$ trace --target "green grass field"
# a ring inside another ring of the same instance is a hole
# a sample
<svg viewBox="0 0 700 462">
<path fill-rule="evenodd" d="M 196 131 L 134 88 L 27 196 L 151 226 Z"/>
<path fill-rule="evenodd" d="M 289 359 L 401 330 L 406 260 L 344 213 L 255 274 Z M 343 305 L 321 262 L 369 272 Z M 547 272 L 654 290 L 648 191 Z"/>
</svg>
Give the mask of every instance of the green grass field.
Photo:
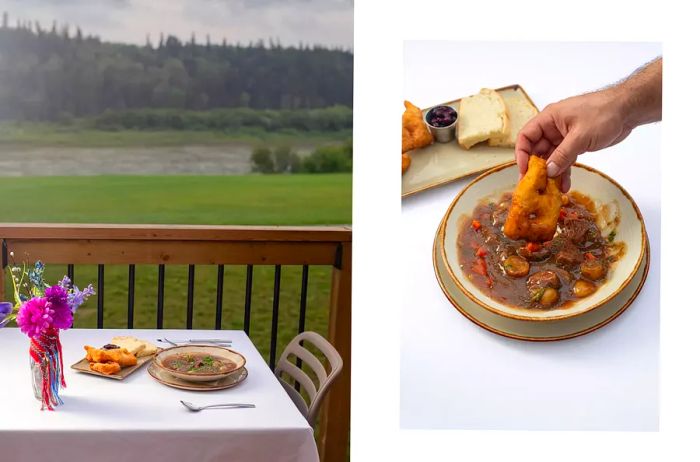
<svg viewBox="0 0 700 462">
<path fill-rule="evenodd" d="M 25 122 L 21 123 L 0 123 L 0 145 L 29 147 L 37 146 L 96 147 L 170 146 L 191 145 L 211 145 L 235 143 L 277 145 L 318 145 L 343 142 L 352 137 L 352 130 L 344 130 L 333 132 L 302 132 L 291 130 L 268 132 L 259 129 L 243 128 L 234 132 L 199 130 L 162 130 L 158 131 L 134 130 L 100 130 L 78 126 L 62 126 L 58 124 Z"/>
<path fill-rule="evenodd" d="M 351 223 L 351 174 L 331 174 L 327 175 L 173 176 L 23 177 L 0 179 L 0 221 L 11 222 L 136 223 L 172 224 L 229 224 L 296 225 L 345 224 Z M 251 337 L 263 355 L 268 356 L 271 323 L 274 267 L 257 265 L 254 271 L 251 328 Z M 296 334 L 301 284 L 301 267 L 286 265 L 282 268 L 278 352 Z M 331 269 L 326 267 L 310 267 L 306 328 L 326 335 Z M 127 320 L 127 266 L 105 266 L 105 327 L 125 327 Z M 166 268 L 164 328 L 184 328 L 186 316 L 187 266 L 173 265 Z M 135 328 L 156 328 L 157 267 L 152 264 L 136 267 Z M 213 329 L 216 297 L 216 266 L 196 266 L 194 329 Z M 223 303 L 223 329 L 241 329 L 243 325 L 245 282 L 245 267 L 226 266 Z M 96 301 L 94 297 L 76 316 L 76 327 L 94 327 L 96 323 Z M 97 280 L 97 267 L 76 266 L 76 283 L 81 287 Z M 48 280 L 58 280 L 67 268 L 51 266 L 47 271 Z"/>
</svg>

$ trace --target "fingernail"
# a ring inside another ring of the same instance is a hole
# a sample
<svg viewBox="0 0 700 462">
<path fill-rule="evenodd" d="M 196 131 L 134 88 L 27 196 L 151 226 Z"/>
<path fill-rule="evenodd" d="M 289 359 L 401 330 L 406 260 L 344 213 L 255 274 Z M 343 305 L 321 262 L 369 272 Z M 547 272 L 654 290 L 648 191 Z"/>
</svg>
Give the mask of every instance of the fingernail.
<svg viewBox="0 0 700 462">
<path fill-rule="evenodd" d="M 560 170 L 560 168 L 552 161 L 550 161 L 547 165 L 547 173 L 549 177 L 554 177 L 558 175 Z"/>
</svg>

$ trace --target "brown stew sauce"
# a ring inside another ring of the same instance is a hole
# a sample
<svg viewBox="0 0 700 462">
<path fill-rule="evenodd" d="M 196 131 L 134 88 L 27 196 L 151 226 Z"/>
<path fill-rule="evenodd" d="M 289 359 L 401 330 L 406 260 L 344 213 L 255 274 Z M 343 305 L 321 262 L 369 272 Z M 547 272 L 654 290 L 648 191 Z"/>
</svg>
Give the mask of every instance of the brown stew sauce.
<svg viewBox="0 0 700 462">
<path fill-rule="evenodd" d="M 478 205 L 471 216 L 464 222 L 458 238 L 458 255 L 461 268 L 467 277 L 483 292 L 491 298 L 510 306 L 538 309 L 548 309 L 570 305 L 574 301 L 591 295 L 604 283 L 611 266 L 624 254 L 624 243 L 615 241 L 615 231 L 604 237 L 596 224 L 595 208 L 591 199 L 577 191 L 564 196 L 564 204 L 560 213 L 557 232 L 552 240 L 542 243 L 529 243 L 524 240 L 512 240 L 503 235 L 502 228 L 507 216 L 512 197 L 511 193 L 504 194 L 498 202 L 486 202 Z"/>
<path fill-rule="evenodd" d="M 224 373 L 232 371 L 238 366 L 232 361 L 219 356 L 200 353 L 180 353 L 169 356 L 163 360 L 163 364 L 166 368 L 180 372 L 196 374 L 201 374 Z"/>
</svg>

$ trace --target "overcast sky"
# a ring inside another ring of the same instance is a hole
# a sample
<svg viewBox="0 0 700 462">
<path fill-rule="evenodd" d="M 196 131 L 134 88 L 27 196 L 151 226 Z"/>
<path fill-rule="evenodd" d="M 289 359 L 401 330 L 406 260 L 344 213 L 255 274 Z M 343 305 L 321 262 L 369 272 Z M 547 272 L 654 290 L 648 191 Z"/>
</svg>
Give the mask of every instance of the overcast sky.
<svg viewBox="0 0 700 462">
<path fill-rule="evenodd" d="M 152 42 L 157 43 L 160 33 L 175 35 L 186 42 L 194 31 L 199 44 L 204 42 L 206 34 L 210 35 L 212 42 L 220 42 L 225 37 L 229 43 L 255 41 L 259 39 L 278 38 L 285 45 L 295 45 L 301 42 L 308 44 L 320 44 L 351 49 L 353 42 L 353 0 L 0 0 L 0 10 L 8 12 L 13 27 L 17 19 L 39 21 L 47 29 L 55 19 L 59 24 L 68 23 L 74 33 L 74 26 L 80 26 L 84 34 L 99 35 L 103 40 L 141 44 L 145 43 L 146 35 L 150 34 Z"/>
</svg>

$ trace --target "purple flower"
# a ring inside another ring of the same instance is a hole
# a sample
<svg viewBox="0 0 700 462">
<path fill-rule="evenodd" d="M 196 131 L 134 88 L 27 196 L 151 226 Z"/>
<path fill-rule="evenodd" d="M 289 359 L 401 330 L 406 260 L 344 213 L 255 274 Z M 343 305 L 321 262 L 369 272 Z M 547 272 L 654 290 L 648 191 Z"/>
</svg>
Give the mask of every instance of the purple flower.
<svg viewBox="0 0 700 462">
<path fill-rule="evenodd" d="M 20 308 L 18 312 L 16 321 L 21 331 L 30 337 L 37 337 L 47 330 L 51 325 L 53 321 L 53 316 L 54 312 L 51 308 L 50 304 L 44 296 L 31 299 L 23 304 Z"/>
<path fill-rule="evenodd" d="M 4 327 L 9 321 L 8 316 L 12 313 L 13 309 L 13 304 L 9 302 L 0 302 L 0 327 Z"/>
<path fill-rule="evenodd" d="M 59 283 L 60 286 L 67 291 L 71 288 L 72 282 L 68 276 L 64 276 L 60 282 Z"/>
<path fill-rule="evenodd" d="M 13 304 L 9 302 L 0 302 L 0 319 L 4 318 L 12 312 L 13 308 Z"/>
<path fill-rule="evenodd" d="M 91 283 L 86 288 L 81 291 L 76 285 L 73 286 L 73 290 L 68 294 L 68 304 L 70 305 L 72 312 L 75 312 L 79 306 L 83 304 L 87 299 L 90 296 L 95 294 L 95 291 Z"/>
<path fill-rule="evenodd" d="M 60 285 L 54 285 L 46 288 L 45 293 L 45 297 L 51 302 L 55 304 L 68 304 L 68 294 L 66 290 Z"/>
<path fill-rule="evenodd" d="M 72 324 L 73 318 L 73 314 L 68 304 L 59 301 L 55 303 L 46 297 L 35 297 L 24 303 L 20 308 L 18 312 L 16 321 L 21 331 L 31 337 L 36 337 L 45 332 L 48 328 L 53 327 L 59 329 L 68 329 Z"/>
</svg>

